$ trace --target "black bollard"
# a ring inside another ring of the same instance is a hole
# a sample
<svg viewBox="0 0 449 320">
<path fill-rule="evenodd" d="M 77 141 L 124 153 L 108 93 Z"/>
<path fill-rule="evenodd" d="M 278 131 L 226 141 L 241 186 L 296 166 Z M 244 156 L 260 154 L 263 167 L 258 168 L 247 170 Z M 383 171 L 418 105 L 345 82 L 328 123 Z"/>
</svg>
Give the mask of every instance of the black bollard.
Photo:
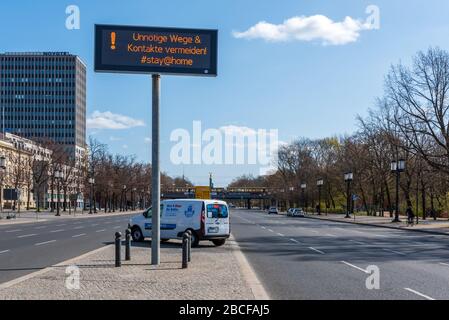
<svg viewBox="0 0 449 320">
<path fill-rule="evenodd" d="M 121 267 L 121 236 L 122 236 L 120 232 L 116 232 L 115 235 L 115 267 Z"/>
<path fill-rule="evenodd" d="M 188 267 L 188 242 L 189 242 L 187 233 L 184 233 L 182 241 L 182 268 L 185 269 Z"/>
<path fill-rule="evenodd" d="M 188 236 L 188 243 L 187 250 L 188 262 L 191 262 L 191 256 L 192 240 L 192 232 L 189 230 L 186 232 Z"/>
<path fill-rule="evenodd" d="M 131 231 L 128 227 L 125 232 L 125 259 L 126 261 L 130 261 L 131 259 Z"/>
</svg>

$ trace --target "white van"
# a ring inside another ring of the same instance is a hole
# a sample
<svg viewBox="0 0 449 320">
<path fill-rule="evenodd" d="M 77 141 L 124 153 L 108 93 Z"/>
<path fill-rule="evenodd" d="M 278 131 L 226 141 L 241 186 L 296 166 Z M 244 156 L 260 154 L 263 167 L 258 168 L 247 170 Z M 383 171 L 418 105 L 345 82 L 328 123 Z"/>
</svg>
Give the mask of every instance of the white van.
<svg viewBox="0 0 449 320">
<path fill-rule="evenodd" d="M 213 200 L 184 199 L 178 200 L 165 200 L 161 202 L 161 241 L 167 241 L 171 239 L 181 239 L 184 233 L 189 229 L 192 233 L 192 246 L 197 247 L 200 240 L 210 240 L 217 246 L 225 245 L 226 240 L 230 235 L 230 228 L 229 209 L 227 203 L 223 201 Z M 144 238 L 151 238 L 152 216 L 152 208 L 149 208 L 141 214 L 130 219 L 130 226 L 133 240 L 139 242 L 144 240 Z"/>
</svg>

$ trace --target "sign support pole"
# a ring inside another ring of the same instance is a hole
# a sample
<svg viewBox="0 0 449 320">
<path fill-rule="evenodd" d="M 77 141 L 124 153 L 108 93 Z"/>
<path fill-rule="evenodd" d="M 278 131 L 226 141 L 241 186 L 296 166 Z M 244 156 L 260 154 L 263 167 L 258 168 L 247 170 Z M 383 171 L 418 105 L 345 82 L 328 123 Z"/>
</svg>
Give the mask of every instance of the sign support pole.
<svg viewBox="0 0 449 320">
<path fill-rule="evenodd" d="M 152 246 L 151 265 L 160 265 L 160 191 L 160 152 L 159 148 L 160 144 L 160 133 L 159 129 L 160 119 L 160 74 L 153 74 L 152 77 Z"/>
</svg>

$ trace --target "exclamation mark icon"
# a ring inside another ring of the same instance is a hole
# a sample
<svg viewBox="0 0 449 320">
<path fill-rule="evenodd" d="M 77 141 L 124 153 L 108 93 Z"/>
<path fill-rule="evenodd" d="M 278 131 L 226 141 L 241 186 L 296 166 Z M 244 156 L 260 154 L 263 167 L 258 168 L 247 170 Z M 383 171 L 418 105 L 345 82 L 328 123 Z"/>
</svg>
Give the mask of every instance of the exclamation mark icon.
<svg viewBox="0 0 449 320">
<path fill-rule="evenodd" d="M 116 32 L 111 32 L 111 49 L 114 50 L 116 49 Z"/>
</svg>

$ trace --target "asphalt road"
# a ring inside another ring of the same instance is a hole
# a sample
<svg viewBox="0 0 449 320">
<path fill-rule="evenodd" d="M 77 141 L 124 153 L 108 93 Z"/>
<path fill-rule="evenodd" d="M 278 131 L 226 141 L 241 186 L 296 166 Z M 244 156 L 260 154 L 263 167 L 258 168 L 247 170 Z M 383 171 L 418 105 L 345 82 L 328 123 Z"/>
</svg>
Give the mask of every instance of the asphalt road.
<svg viewBox="0 0 449 320">
<path fill-rule="evenodd" d="M 124 235 L 130 216 L 137 214 L 133 213 L 128 215 L 83 217 L 77 218 L 66 218 L 54 219 L 50 221 L 22 224 L 0 225 L 0 283 L 8 281 L 27 274 L 78 256 L 113 242 L 115 232 L 120 231 Z"/>
<path fill-rule="evenodd" d="M 361 299 L 374 300 L 383 299 L 400 300 L 423 299 L 449 299 L 449 237 L 415 232 L 380 228 L 304 218 L 293 218 L 282 215 L 268 215 L 265 211 L 233 210 L 231 216 L 232 232 L 250 263 L 272 299 Z M 367 290 L 366 281 L 372 273 L 367 273 L 368 266 L 375 266 L 379 269 L 380 289 Z"/>
</svg>

